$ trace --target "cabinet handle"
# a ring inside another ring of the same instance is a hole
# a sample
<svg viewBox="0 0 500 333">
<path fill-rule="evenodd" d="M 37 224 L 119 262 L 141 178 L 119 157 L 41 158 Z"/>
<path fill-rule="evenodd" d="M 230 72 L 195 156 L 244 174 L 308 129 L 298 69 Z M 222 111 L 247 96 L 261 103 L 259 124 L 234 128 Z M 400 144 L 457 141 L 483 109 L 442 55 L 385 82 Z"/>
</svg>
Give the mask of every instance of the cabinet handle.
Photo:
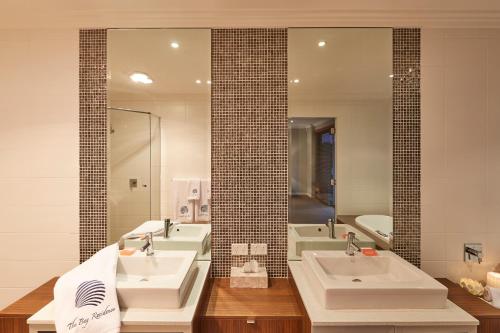
<svg viewBox="0 0 500 333">
<path fill-rule="evenodd" d="M 247 319 L 246 323 L 247 321 L 247 324 L 253 324 L 251 325 L 255 324 L 255 319 Z"/>
</svg>

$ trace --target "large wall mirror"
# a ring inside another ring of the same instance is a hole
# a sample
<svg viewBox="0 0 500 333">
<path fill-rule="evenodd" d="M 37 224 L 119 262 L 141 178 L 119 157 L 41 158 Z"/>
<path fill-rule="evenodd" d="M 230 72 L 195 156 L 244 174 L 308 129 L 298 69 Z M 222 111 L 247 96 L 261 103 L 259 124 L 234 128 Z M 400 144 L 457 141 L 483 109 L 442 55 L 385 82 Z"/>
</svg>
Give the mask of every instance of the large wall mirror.
<svg viewBox="0 0 500 333">
<path fill-rule="evenodd" d="M 211 42 L 209 29 L 108 29 L 107 52 L 108 119 L 109 126 L 108 159 L 109 163 L 108 192 L 108 243 L 119 241 L 124 248 L 140 248 L 144 243 L 144 235 L 153 231 L 154 247 L 158 250 L 198 250 L 198 259 L 210 259 L 210 199 L 210 114 Z"/>
<path fill-rule="evenodd" d="M 299 260 L 303 250 L 346 250 L 348 232 L 355 232 L 355 242 L 361 247 L 390 249 L 392 242 L 392 35 L 392 28 L 298 28 L 288 30 L 289 118 L 289 260 Z"/>
</svg>

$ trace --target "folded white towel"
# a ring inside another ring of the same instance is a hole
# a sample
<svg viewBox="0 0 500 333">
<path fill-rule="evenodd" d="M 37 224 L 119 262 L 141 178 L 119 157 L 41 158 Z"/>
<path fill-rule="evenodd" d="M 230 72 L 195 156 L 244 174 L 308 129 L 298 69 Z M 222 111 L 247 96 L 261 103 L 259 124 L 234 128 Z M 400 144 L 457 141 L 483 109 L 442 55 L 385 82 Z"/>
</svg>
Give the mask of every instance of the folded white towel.
<svg viewBox="0 0 500 333">
<path fill-rule="evenodd" d="M 188 185 L 188 195 L 187 199 L 190 200 L 200 200 L 200 190 L 201 184 L 200 179 L 189 179 L 188 181 L 187 179 Z"/>
<path fill-rule="evenodd" d="M 58 333 L 66 332 L 77 333 L 119 333 L 121 324 L 119 308 L 116 291 L 116 271 L 118 256 L 118 244 L 113 244 L 99 251 L 85 262 L 61 276 L 54 287 L 55 325 Z"/>
<path fill-rule="evenodd" d="M 164 221 L 160 220 L 151 220 L 145 222 L 130 232 L 124 235 L 123 236 L 124 239 L 131 238 L 141 237 L 147 233 L 152 233 L 155 235 L 161 234 L 163 232 L 164 228 Z"/>
<path fill-rule="evenodd" d="M 194 220 L 194 202 L 188 199 L 189 195 L 190 182 L 186 179 L 173 179 L 172 190 L 173 188 L 172 198 L 173 196 L 172 205 L 175 220 L 184 223 L 192 223 Z"/>
<path fill-rule="evenodd" d="M 211 184 L 210 180 L 204 179 L 206 180 L 201 180 L 200 192 L 200 200 L 195 202 L 195 221 L 200 222 L 210 222 L 211 216 Z"/>
</svg>

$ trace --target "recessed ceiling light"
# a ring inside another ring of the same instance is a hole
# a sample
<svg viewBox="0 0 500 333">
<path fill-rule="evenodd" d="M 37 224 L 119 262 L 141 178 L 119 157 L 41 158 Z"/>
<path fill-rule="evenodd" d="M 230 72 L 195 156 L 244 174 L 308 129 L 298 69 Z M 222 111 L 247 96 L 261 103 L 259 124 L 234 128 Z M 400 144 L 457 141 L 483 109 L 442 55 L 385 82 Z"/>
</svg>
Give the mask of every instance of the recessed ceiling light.
<svg viewBox="0 0 500 333">
<path fill-rule="evenodd" d="M 136 72 L 131 75 L 130 74 L 130 78 L 133 82 L 138 83 L 147 84 L 151 84 L 153 81 L 147 74 L 138 72 Z"/>
<path fill-rule="evenodd" d="M 194 81 L 197 83 L 195 84 L 201 84 L 202 81 L 198 79 L 199 80 Z"/>
<path fill-rule="evenodd" d="M 170 46 L 175 49 L 179 48 L 180 44 L 179 46 L 179 43 L 174 41 L 175 42 L 171 42 Z"/>
<path fill-rule="evenodd" d="M 390 74 L 389 77 L 389 78 L 393 78 L 394 76 L 394 74 Z"/>
<path fill-rule="evenodd" d="M 294 120 L 290 120 L 290 123 L 294 123 Z"/>
<path fill-rule="evenodd" d="M 326 41 L 319 41 L 318 44 L 319 47 L 323 47 L 326 46 Z"/>
<path fill-rule="evenodd" d="M 212 83 L 211 80 L 207 80 L 206 83 L 210 85 Z"/>
<path fill-rule="evenodd" d="M 295 79 L 294 78 L 293 83 L 297 84 L 301 81 L 299 79 Z"/>
</svg>

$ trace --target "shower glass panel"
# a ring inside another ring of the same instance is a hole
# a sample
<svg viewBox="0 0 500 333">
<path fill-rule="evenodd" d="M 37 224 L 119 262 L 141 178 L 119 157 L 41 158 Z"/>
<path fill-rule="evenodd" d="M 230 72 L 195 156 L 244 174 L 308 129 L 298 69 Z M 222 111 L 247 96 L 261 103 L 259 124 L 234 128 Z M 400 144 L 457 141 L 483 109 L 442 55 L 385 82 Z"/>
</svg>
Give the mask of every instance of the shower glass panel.
<svg viewBox="0 0 500 333">
<path fill-rule="evenodd" d="M 131 231 L 145 221 L 153 219 L 159 219 L 160 213 L 160 157 L 161 149 L 160 118 L 147 112 L 109 108 L 108 113 L 110 122 L 109 177 L 109 232 L 108 239 L 109 243 L 114 243 L 124 234 Z"/>
</svg>

